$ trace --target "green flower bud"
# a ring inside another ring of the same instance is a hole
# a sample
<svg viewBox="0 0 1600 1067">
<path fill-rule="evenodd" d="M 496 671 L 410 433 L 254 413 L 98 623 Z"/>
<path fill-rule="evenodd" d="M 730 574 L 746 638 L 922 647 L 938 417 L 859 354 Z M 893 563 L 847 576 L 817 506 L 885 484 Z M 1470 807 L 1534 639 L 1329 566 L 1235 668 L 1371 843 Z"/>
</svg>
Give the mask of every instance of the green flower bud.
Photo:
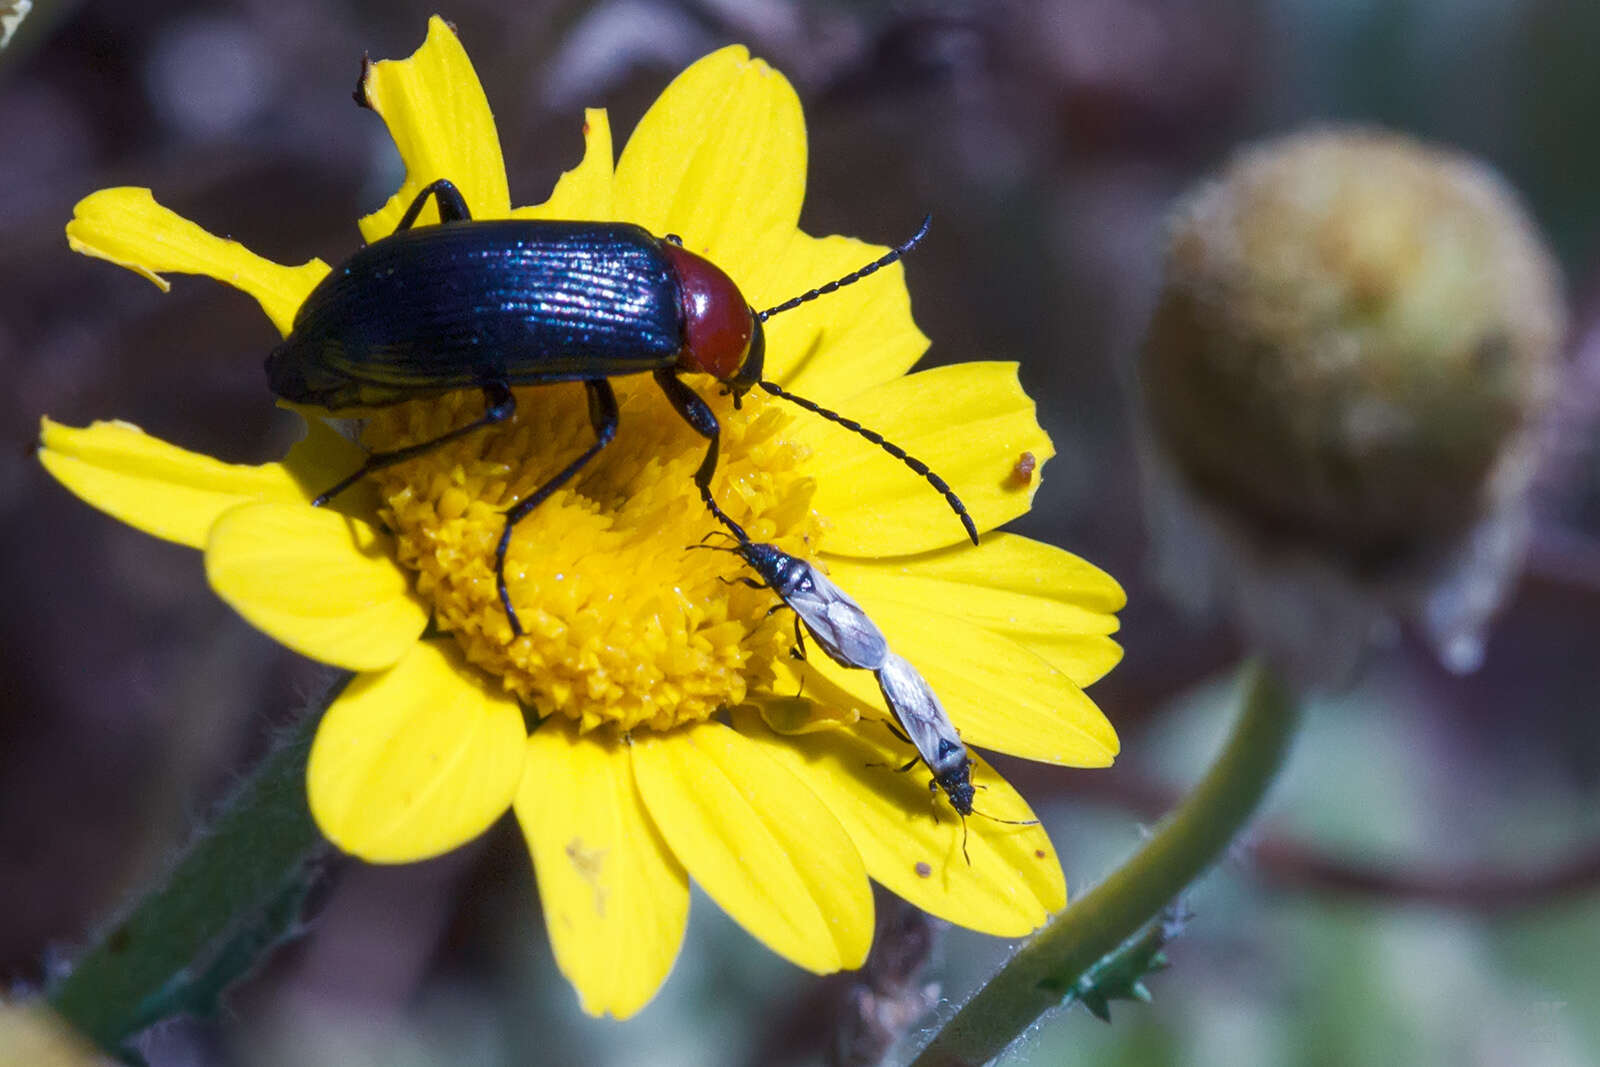
<svg viewBox="0 0 1600 1067">
<path fill-rule="evenodd" d="M 1522 501 L 1532 472 L 1532 429 L 1554 389 L 1566 316 L 1557 266 L 1511 190 L 1481 162 L 1376 130 L 1326 130 L 1290 136 L 1247 151 L 1179 205 L 1172 222 L 1162 292 L 1143 353 L 1142 385 L 1153 432 L 1181 483 L 1258 552 L 1307 554 L 1356 583 L 1375 587 L 1432 580 L 1455 566 L 1479 523 Z"/>
</svg>

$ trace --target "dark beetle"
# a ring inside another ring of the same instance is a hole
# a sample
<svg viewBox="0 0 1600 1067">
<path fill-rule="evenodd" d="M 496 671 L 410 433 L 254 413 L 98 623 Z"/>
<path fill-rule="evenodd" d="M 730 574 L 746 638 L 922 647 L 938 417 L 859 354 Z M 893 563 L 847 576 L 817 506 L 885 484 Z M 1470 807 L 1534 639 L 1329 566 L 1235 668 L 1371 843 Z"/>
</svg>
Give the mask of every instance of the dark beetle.
<svg viewBox="0 0 1600 1067">
<path fill-rule="evenodd" d="M 387 405 L 453 390 L 481 388 L 487 405 L 483 416 L 430 441 L 370 455 L 362 467 L 312 502 L 321 506 L 368 473 L 411 458 L 515 414 L 514 386 L 579 380 L 585 384 L 596 441 L 543 485 L 510 508 L 495 554 L 497 589 L 515 635 L 522 632 L 504 580 L 504 561 L 514 526 L 593 458 L 615 435 L 619 413 L 609 377 L 651 372 L 673 407 L 709 444 L 694 480 L 706 507 L 742 542 L 745 532 L 716 505 L 710 487 L 718 456 L 719 425 L 711 408 L 677 376 L 691 371 L 712 374 L 738 399 L 755 385 L 859 433 L 900 459 L 944 494 L 976 544 L 976 527 L 949 486 L 921 462 L 857 423 L 762 379 L 765 319 L 859 280 L 902 257 L 926 232 L 927 220 L 914 238 L 861 269 L 767 310 L 755 312 L 726 273 L 702 257 L 630 224 L 534 220 L 474 221 L 454 184 L 440 179 L 421 190 L 392 234 L 358 251 L 319 283 L 299 309 L 290 335 L 269 356 L 266 364 L 272 392 L 286 400 L 336 410 Z M 411 228 L 431 195 L 438 203 L 441 225 Z"/>
</svg>

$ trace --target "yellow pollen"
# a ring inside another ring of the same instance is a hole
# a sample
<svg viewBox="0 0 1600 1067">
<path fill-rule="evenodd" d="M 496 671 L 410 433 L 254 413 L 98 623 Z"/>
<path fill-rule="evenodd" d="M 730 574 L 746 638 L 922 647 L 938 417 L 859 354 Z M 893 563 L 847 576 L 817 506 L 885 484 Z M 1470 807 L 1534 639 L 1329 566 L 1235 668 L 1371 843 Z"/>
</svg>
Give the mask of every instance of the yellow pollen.
<svg viewBox="0 0 1600 1067">
<path fill-rule="evenodd" d="M 541 715 L 559 711 L 591 729 L 606 723 L 660 729 L 699 720 L 744 700 L 749 687 L 771 681 L 773 658 L 787 653 L 794 640 L 787 613 L 768 614 L 776 594 L 723 580 L 756 576 L 733 553 L 692 549 L 717 528 L 692 481 L 707 445 L 674 410 L 648 375 L 613 380 L 621 415 L 614 442 L 515 527 L 506 562 L 506 580 L 524 635 L 514 639 L 495 586 L 494 551 L 503 529 L 503 511 L 541 486 L 594 442 L 583 386 L 571 383 L 516 389 L 517 416 L 377 474 L 385 520 L 397 534 L 399 563 L 416 572 L 416 591 L 431 604 L 438 627 L 455 635 L 470 662 L 502 678 L 504 686 Z M 711 404 L 722 426 L 720 460 L 712 486 L 720 506 L 756 540 L 775 542 L 796 555 L 813 556 L 822 530 L 810 507 L 815 484 L 797 471 L 806 451 L 783 437 L 792 413 L 752 392 L 738 412 L 710 378 L 688 380 Z M 377 411 L 366 424 L 365 443 L 376 451 L 432 439 L 483 414 L 482 396 L 463 391 Z"/>
</svg>

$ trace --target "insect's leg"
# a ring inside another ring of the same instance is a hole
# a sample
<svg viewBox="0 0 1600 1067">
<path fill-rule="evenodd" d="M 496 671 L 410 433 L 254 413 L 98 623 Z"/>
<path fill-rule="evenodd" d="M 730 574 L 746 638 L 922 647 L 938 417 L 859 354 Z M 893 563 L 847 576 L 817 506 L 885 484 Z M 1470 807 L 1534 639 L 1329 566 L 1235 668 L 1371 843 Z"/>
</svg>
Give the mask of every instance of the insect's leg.
<svg viewBox="0 0 1600 1067">
<path fill-rule="evenodd" d="M 806 648 L 799 616 L 796 612 L 793 622 L 797 648 L 791 649 L 791 656 L 802 661 L 806 660 Z M 788 605 L 780 601 L 780 605 L 776 605 L 769 612 L 778 610 Z"/>
<path fill-rule="evenodd" d="M 887 720 L 880 720 L 886 728 L 897 738 L 905 744 L 912 744 L 911 739 L 894 723 Z"/>
<path fill-rule="evenodd" d="M 361 467 L 312 501 L 314 508 L 323 506 L 370 473 L 416 457 L 480 429 L 503 421 L 514 415 L 516 408 L 514 396 L 508 386 L 502 383 L 483 386 L 486 408 L 482 417 L 433 439 L 391 451 L 369 454 Z"/>
<path fill-rule="evenodd" d="M 597 440 L 565 468 L 505 512 L 505 524 L 495 552 L 495 572 L 498 595 L 505 610 L 514 636 L 521 636 L 523 630 L 512 606 L 504 574 L 505 559 L 515 525 L 554 492 L 568 482 L 579 470 L 613 440 L 619 419 L 618 407 L 614 392 L 607 379 L 591 379 L 584 382 L 588 395 L 589 414 Z"/>
<path fill-rule="evenodd" d="M 714 414 L 702 398 L 675 376 L 671 368 L 662 368 L 655 371 L 655 379 L 675 409 L 695 431 L 708 440 L 709 445 L 705 458 L 693 478 L 705 504 L 715 518 L 725 526 L 741 542 L 749 542 L 748 536 L 742 528 L 721 510 L 715 501 L 711 489 L 711 481 L 718 461 L 720 427 Z"/>
<path fill-rule="evenodd" d="M 438 179 L 423 188 L 410 205 L 396 227 L 395 232 L 406 230 L 412 227 L 430 195 L 436 199 L 441 223 L 470 220 L 470 212 L 459 190 L 447 179 Z"/>
</svg>

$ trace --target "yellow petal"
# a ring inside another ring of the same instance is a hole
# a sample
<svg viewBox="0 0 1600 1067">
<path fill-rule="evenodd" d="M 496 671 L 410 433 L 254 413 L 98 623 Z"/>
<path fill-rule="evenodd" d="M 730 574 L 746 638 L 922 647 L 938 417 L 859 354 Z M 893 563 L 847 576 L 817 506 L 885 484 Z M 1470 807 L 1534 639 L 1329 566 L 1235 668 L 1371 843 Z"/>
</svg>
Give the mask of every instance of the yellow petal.
<svg viewBox="0 0 1600 1067">
<path fill-rule="evenodd" d="M 751 59 L 745 47 L 735 45 L 705 56 L 677 77 L 646 112 L 622 152 L 615 176 L 616 207 L 620 218 L 640 224 L 656 234 L 678 233 L 688 249 L 706 256 L 738 281 L 748 277 L 796 228 L 804 192 L 806 165 L 806 134 L 799 99 L 786 79 L 761 60 Z"/>
<path fill-rule="evenodd" d="M 225 512 L 246 502 L 267 501 L 303 504 L 308 498 L 284 464 L 272 463 L 256 466 L 230 464 L 173 446 L 125 422 L 97 422 L 79 430 L 43 418 L 41 424 L 39 460 L 56 479 L 85 502 L 153 536 L 197 548 L 203 547 L 213 522 Z"/>
<path fill-rule="evenodd" d="M 520 707 L 513 699 L 491 689 L 479 672 L 463 665 L 452 646 L 439 642 L 419 642 L 391 669 L 358 675 L 330 707 L 318 729 L 309 758 L 307 785 L 311 811 L 323 833 L 341 849 L 375 863 L 411 862 L 443 853 L 478 836 L 510 806 L 523 773 L 526 731 Z"/>
<path fill-rule="evenodd" d="M 835 582 L 855 596 L 948 612 L 1034 649 L 1081 687 L 1099 678 L 1121 657 L 1118 645 L 1102 636 L 1118 630 L 1114 609 L 1123 605 L 1121 590 L 1110 578 L 1069 552 L 1013 535 L 994 534 L 977 547 L 965 545 L 921 556 L 870 560 L 829 559 L 828 571 Z"/>
<path fill-rule="evenodd" d="M 888 383 L 843 405 L 844 413 L 884 435 L 946 479 L 964 502 L 982 532 L 1027 512 L 1040 480 L 1036 473 L 1024 486 L 1012 474 L 1020 456 L 1027 451 L 1040 467 L 1055 451 L 1035 418 L 1033 401 L 1022 392 L 1013 363 L 965 363 L 923 371 Z M 812 506 L 831 521 L 825 549 L 832 554 L 869 557 L 913 554 L 959 543 L 966 535 L 942 495 L 898 461 L 852 433 L 819 418 L 795 418 L 792 435 L 813 450 L 809 461 L 819 482 Z"/>
<path fill-rule="evenodd" d="M 586 108 L 584 125 L 585 155 L 578 166 L 565 172 L 558 180 L 550 197 L 539 205 L 512 209 L 511 214 L 514 218 L 588 220 L 607 220 L 614 217 L 613 200 L 614 153 L 608 115 L 606 109 Z"/>
<path fill-rule="evenodd" d="M 853 705 L 848 698 L 831 701 L 817 694 L 803 692 L 798 671 L 781 673 L 773 691 L 751 691 L 747 703 L 758 711 L 772 730 L 784 734 L 831 730 L 852 727 L 861 720 L 860 709 Z M 792 684 L 784 685 L 784 680 L 790 680 Z"/>
<path fill-rule="evenodd" d="M 1123 659 L 1123 649 L 1115 640 L 1106 636 L 1063 633 L 1057 634 L 1033 634 L 1011 634 L 1019 645 L 1046 661 L 1080 687 L 1087 687 L 1102 679 Z"/>
<path fill-rule="evenodd" d="M 910 577 L 934 579 L 1045 598 L 1110 615 L 1126 606 L 1126 595 L 1114 578 L 1088 561 L 1054 545 L 1007 533 L 996 533 L 984 538 L 981 548 L 968 547 L 923 555 L 911 560 L 881 561 L 881 565 L 899 568 L 898 572 Z"/>
<path fill-rule="evenodd" d="M 305 435 L 289 449 L 281 464 L 293 478 L 302 491 L 302 499 L 309 501 L 343 480 L 366 461 L 366 453 L 356 443 L 335 430 L 320 415 L 297 411 L 305 423 Z M 342 513 L 368 517 L 375 514 L 378 501 L 376 487 L 368 480 L 364 480 L 339 495 L 328 507 Z"/>
<path fill-rule="evenodd" d="M 170 287 L 161 274 L 169 272 L 204 275 L 232 286 L 254 297 L 281 333 L 287 336 L 298 308 L 330 268 L 318 258 L 294 268 L 267 260 L 237 242 L 215 236 L 194 223 L 157 204 L 148 188 L 121 187 L 100 190 L 79 201 L 66 228 L 70 248 L 80 253 L 107 260 L 139 273 L 164 290 Z"/>
<path fill-rule="evenodd" d="M 360 220 L 360 228 L 368 243 L 389 235 L 423 187 L 440 178 L 449 179 L 458 188 L 474 218 L 504 218 L 511 208 L 504 165 L 494 120 L 479 80 L 457 36 L 439 16 L 433 16 L 425 42 L 409 59 L 381 61 L 370 66 L 363 83 L 367 100 L 385 121 L 406 167 L 406 179 L 397 193 L 378 211 Z M 415 224 L 422 225 L 438 222 L 437 204 L 431 200 Z"/>
<path fill-rule="evenodd" d="M 800 395 L 829 407 L 904 375 L 927 349 L 928 341 L 913 321 L 902 267 L 896 263 L 856 283 L 772 317 L 765 323 L 766 349 L 765 376 Z M 773 248 L 748 276 L 737 279 L 756 309 L 770 308 L 867 265 L 889 249 L 841 236 L 818 238 L 795 231 L 781 248 Z"/>
<path fill-rule="evenodd" d="M 885 633 L 891 647 L 923 673 L 968 745 L 1059 765 L 1094 767 L 1110 765 L 1119 748 L 1115 731 L 1095 704 L 1064 673 L 1011 639 L 973 624 L 960 614 L 944 614 L 924 604 L 906 605 L 865 594 L 849 591 Z M 820 701 L 827 691 L 811 680 L 818 677 L 851 695 L 876 718 L 887 714 L 871 672 L 841 668 L 820 652 L 811 655 L 804 666 L 807 694 Z"/>
<path fill-rule="evenodd" d="M 658 829 L 691 875 L 724 910 L 767 947 L 807 970 L 822 974 L 862 964 L 873 933 L 873 903 L 864 868 L 845 831 L 804 783 L 730 728 L 712 721 L 665 732 L 635 735 L 633 753 L 639 790 Z"/>
<path fill-rule="evenodd" d="M 999 936 L 1016 937 L 1032 931 L 1067 901 L 1064 876 L 1047 834 L 1039 825 L 1011 825 L 994 820 L 1026 821 L 1035 818 L 1025 801 L 987 763 L 975 757 L 972 782 L 979 787 L 974 814 L 965 821 L 967 861 L 962 852 L 963 826 L 943 796 L 931 803 L 927 770 L 920 765 L 903 774 L 895 771 L 914 752 L 881 727 L 866 723 L 854 730 L 822 731 L 797 737 L 774 734 L 754 714 L 735 713 L 736 728 L 776 760 L 804 778 L 844 826 L 860 852 L 872 878 L 923 910 L 968 928 Z"/>
<path fill-rule="evenodd" d="M 628 746 L 601 730 L 581 735 L 564 716 L 550 716 L 529 738 L 527 764 L 514 806 L 533 859 L 545 920 L 559 968 L 578 991 L 583 1009 L 591 1015 L 609 1014 L 620 1019 L 633 1015 L 653 997 L 671 969 L 683 939 L 689 904 L 687 875 L 650 820 L 636 791 Z"/>
<path fill-rule="evenodd" d="M 41 996 L 31 999 L 23 999 L 24 994 L 17 992 L 0 999 L 0 1063 L 41 1067 L 100 1067 L 109 1062 L 93 1044 L 53 1010 L 50 1004 Z"/>
<path fill-rule="evenodd" d="M 355 518 L 305 505 L 247 504 L 223 514 L 212 527 L 206 547 L 206 573 L 213 590 L 245 619 L 281 643 L 315 660 L 354 670 L 373 670 L 394 664 L 418 638 L 427 622 L 427 611 L 412 594 L 406 576 L 393 559 L 389 537 Z"/>
</svg>

